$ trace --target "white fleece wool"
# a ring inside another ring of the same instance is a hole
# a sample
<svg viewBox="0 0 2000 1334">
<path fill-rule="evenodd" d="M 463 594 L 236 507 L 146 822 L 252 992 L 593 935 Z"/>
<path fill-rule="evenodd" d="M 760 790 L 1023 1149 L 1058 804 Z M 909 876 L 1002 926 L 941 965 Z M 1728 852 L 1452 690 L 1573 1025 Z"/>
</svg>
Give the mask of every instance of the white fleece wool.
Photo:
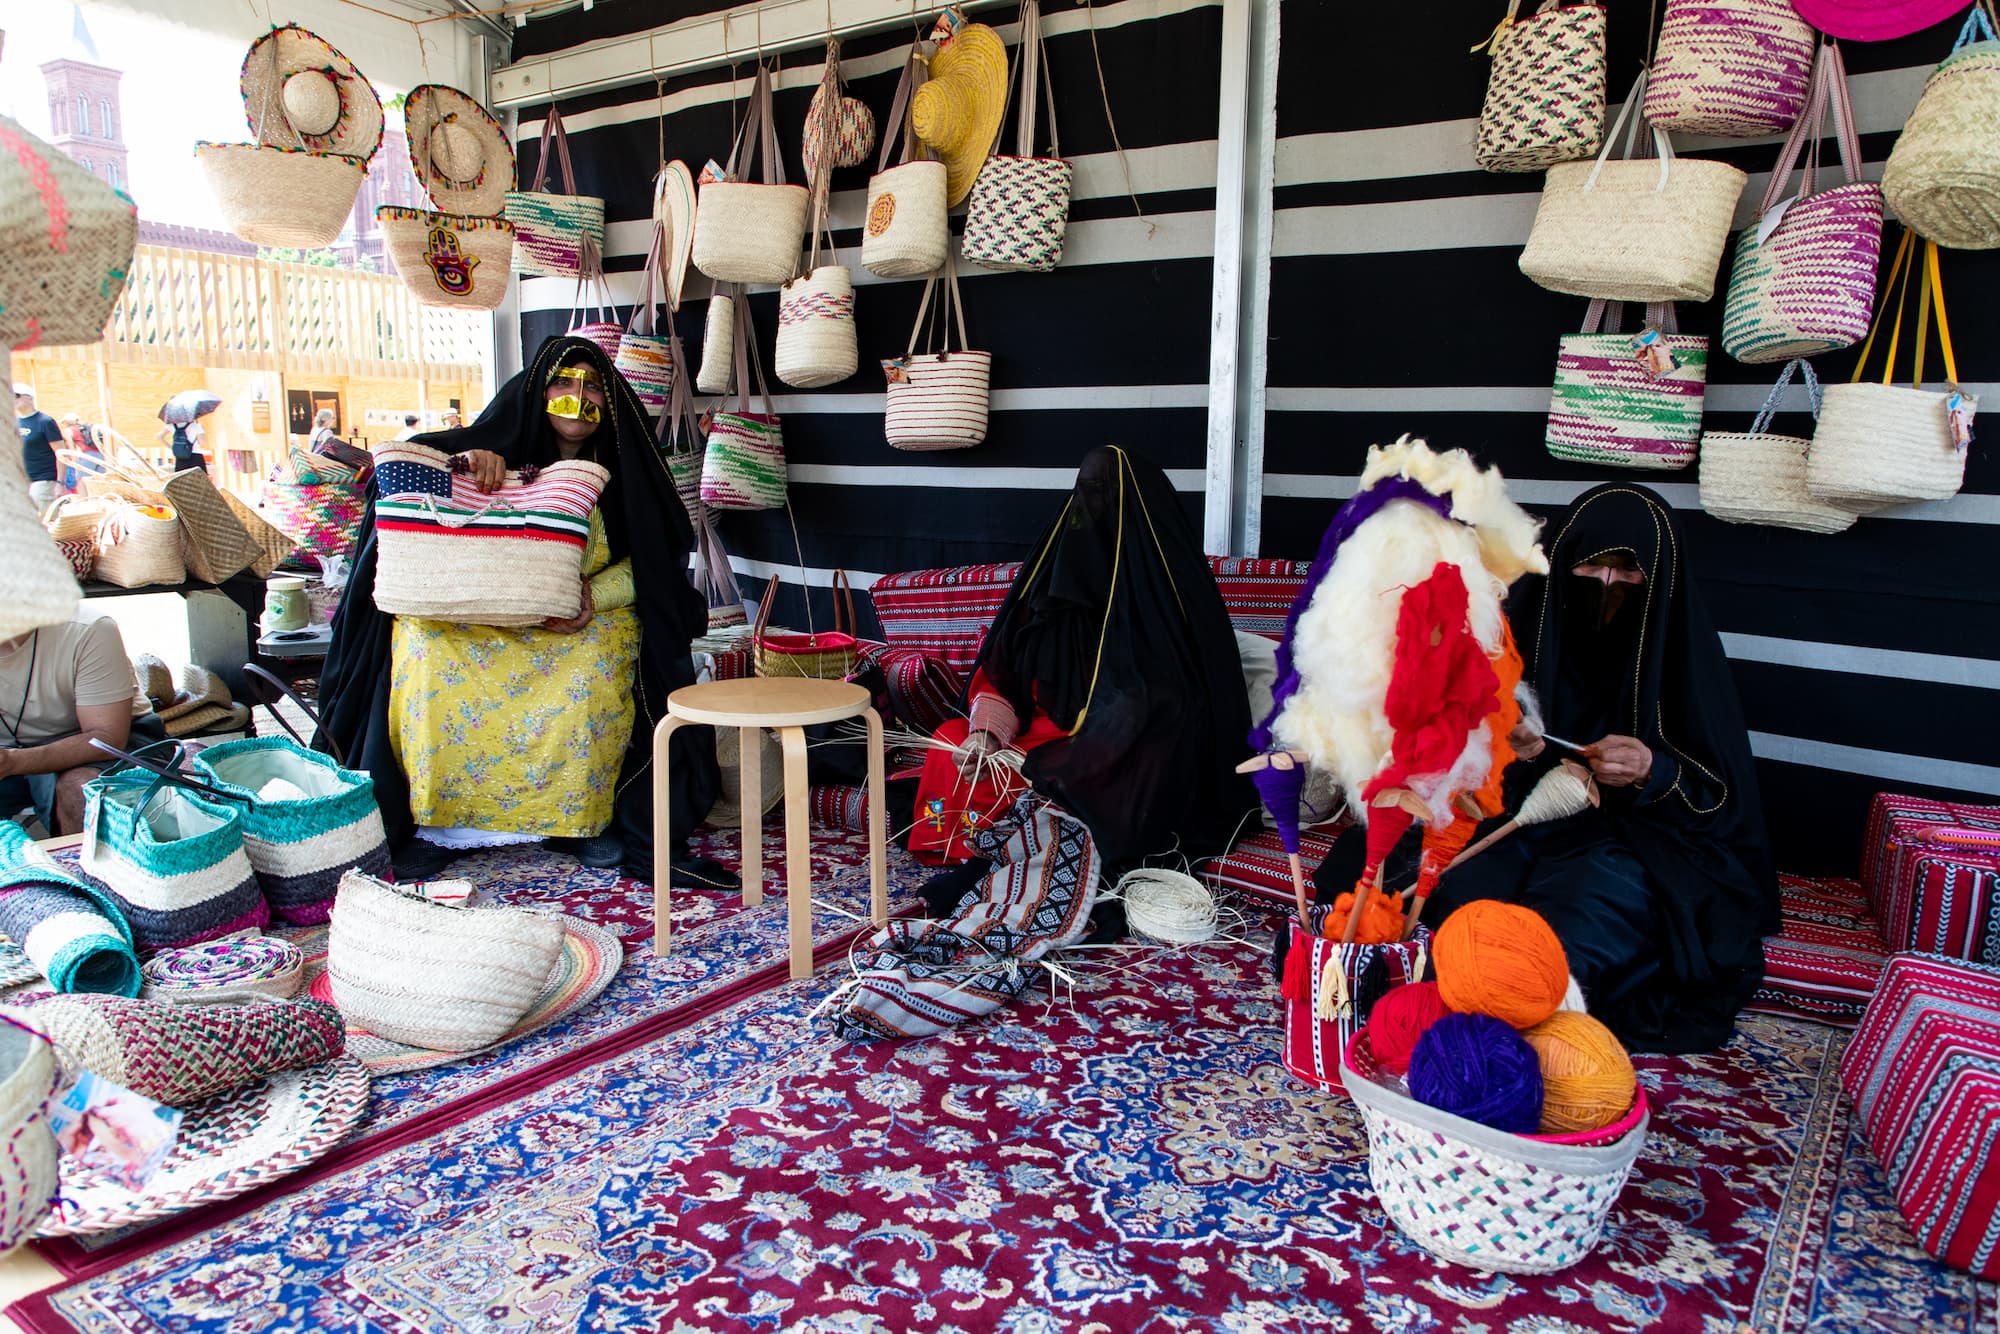
<svg viewBox="0 0 2000 1334">
<path fill-rule="evenodd" d="M 1487 571 L 1478 534 L 1414 501 L 1390 501 L 1346 541 L 1297 625 L 1291 651 L 1301 682 L 1272 726 L 1278 743 L 1305 753 L 1313 766 L 1336 775 L 1357 818 L 1366 819 L 1359 796 L 1368 781 L 1390 758 L 1394 737 L 1383 708 L 1394 665 L 1397 620 L 1402 592 L 1429 578 L 1440 561 L 1457 566 L 1469 592 L 1469 628 L 1489 655 L 1502 643 L 1504 581 Z M 1448 794 L 1481 785 L 1491 762 L 1490 742 L 1482 726 L 1469 734 L 1467 747 L 1448 772 L 1413 781 L 1411 787 L 1438 815 Z"/>
<path fill-rule="evenodd" d="M 1524 573 L 1548 573 L 1548 561 L 1537 540 L 1542 523 L 1507 497 L 1504 478 L 1497 466 L 1481 470 L 1466 451 L 1459 449 L 1436 453 L 1425 442 L 1406 435 L 1390 446 L 1372 446 L 1358 485 L 1364 490 L 1386 477 L 1400 476 L 1417 482 L 1433 495 L 1450 497 L 1453 518 L 1477 531 L 1486 569 L 1509 586 Z"/>
</svg>

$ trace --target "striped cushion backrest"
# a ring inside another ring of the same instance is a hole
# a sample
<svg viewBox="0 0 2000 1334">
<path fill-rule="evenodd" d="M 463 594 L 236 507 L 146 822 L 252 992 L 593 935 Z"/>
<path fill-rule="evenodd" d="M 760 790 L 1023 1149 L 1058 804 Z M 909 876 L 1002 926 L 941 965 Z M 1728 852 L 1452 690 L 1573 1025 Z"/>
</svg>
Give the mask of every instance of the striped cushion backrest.
<svg viewBox="0 0 2000 1334">
<path fill-rule="evenodd" d="M 1019 571 L 1020 562 L 910 571 L 881 577 L 869 591 L 887 640 L 896 647 L 925 649 L 942 657 L 961 672 L 970 673 L 984 636 Z M 1282 635 L 1286 617 L 1311 564 L 1271 558 L 1210 557 L 1210 564 L 1235 628 L 1274 639 Z"/>
</svg>

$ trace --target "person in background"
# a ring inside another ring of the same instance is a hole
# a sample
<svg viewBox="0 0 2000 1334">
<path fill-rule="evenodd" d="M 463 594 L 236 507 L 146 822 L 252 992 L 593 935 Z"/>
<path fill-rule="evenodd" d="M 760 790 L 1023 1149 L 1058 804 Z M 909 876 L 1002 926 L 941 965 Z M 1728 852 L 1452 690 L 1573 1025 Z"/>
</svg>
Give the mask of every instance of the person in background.
<svg viewBox="0 0 2000 1334">
<path fill-rule="evenodd" d="M 394 437 L 396 441 L 407 441 L 422 433 L 420 426 L 420 417 L 416 414 L 406 414 L 403 419 L 404 429 Z"/>
<path fill-rule="evenodd" d="M 176 472 L 194 469 L 207 470 L 207 461 L 199 443 L 204 432 L 198 423 L 175 423 L 159 431 L 160 438 L 169 439 Z"/>
<path fill-rule="evenodd" d="M 59 834 L 82 833 L 84 810 L 83 787 L 114 759 L 91 744 L 93 738 L 124 749 L 136 730 L 151 740 L 166 735 L 149 713 L 136 726 L 133 711 L 137 685 L 116 624 L 106 617 L 87 622 L 66 622 L 0 642 L 0 819 L 32 805 L 44 825 Z"/>
<path fill-rule="evenodd" d="M 84 477 L 104 472 L 106 468 L 100 444 L 99 428 L 84 422 L 78 414 L 70 413 L 60 419 L 61 430 L 67 447 L 81 456 L 73 460 L 64 461 L 61 478 L 62 490 L 74 493 L 80 490 Z"/>
<path fill-rule="evenodd" d="M 449 410 L 443 414 L 441 429 L 448 430 L 462 429 L 463 423 L 462 415 L 456 410 Z"/>
<path fill-rule="evenodd" d="M 335 428 L 336 415 L 332 409 L 320 409 L 315 415 L 309 445 L 312 452 L 318 454 L 325 454 L 329 452 L 328 446 L 339 441 Z"/>
<path fill-rule="evenodd" d="M 14 388 L 23 459 L 29 483 L 30 499 L 38 511 L 53 503 L 59 492 L 59 474 L 54 449 L 63 443 L 61 431 L 53 418 L 37 409 L 33 388 L 25 383 L 15 383 Z"/>
</svg>

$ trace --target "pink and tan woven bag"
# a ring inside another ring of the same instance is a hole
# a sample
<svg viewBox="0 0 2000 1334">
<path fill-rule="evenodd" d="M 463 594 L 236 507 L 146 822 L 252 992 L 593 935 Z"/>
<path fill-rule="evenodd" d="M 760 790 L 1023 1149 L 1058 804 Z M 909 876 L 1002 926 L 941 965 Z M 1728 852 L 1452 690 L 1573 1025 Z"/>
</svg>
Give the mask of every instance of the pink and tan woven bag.
<svg viewBox="0 0 2000 1334">
<path fill-rule="evenodd" d="M 1601 144 L 1606 104 L 1606 7 L 1594 4 L 1562 5 L 1559 0 L 1545 0 L 1530 18 L 1515 20 L 1522 0 L 1510 0 L 1507 14 L 1484 47 L 1492 62 L 1474 151 L 1479 167 L 1494 173 L 1539 171 L 1554 164 L 1591 157 Z"/>
<path fill-rule="evenodd" d="M 1866 336 L 1873 310 L 1883 219 L 1883 196 L 1879 185 L 1859 179 L 1860 152 L 1839 47 L 1829 40 L 1815 65 L 1811 98 L 1780 154 L 1754 222 L 1739 235 L 1720 334 L 1725 352 L 1740 361 L 1753 364 L 1783 361 L 1851 346 Z M 1813 194 L 1823 112 L 1830 106 L 1846 183 Z M 1788 200 L 1780 197 L 1803 149 L 1806 158 L 1798 192 Z"/>
<path fill-rule="evenodd" d="M 1058 266 L 1063 253 L 1073 176 L 1072 165 L 1061 157 L 1052 86 L 1048 73 L 1038 0 L 1023 0 L 1020 22 L 1020 97 L 1015 155 L 991 155 L 979 171 L 969 198 L 962 244 L 964 258 L 981 266 L 1002 271 L 1047 272 Z M 1036 82 L 1040 82 L 1048 119 L 1049 155 L 1036 157 Z"/>
<path fill-rule="evenodd" d="M 1661 130 L 1726 137 L 1753 137 L 1781 132 L 1793 126 L 1806 102 L 1814 63 L 1814 32 L 1788 0 L 1667 0 L 1645 99 L 1645 117 Z"/>
</svg>

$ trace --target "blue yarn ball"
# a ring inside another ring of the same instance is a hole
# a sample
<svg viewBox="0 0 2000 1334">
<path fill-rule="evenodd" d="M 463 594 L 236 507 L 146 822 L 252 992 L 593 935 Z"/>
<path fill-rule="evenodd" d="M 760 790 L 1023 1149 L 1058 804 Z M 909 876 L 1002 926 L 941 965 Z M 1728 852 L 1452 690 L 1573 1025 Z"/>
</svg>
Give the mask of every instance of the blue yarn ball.
<svg viewBox="0 0 2000 1334">
<path fill-rule="evenodd" d="M 1544 1094 L 1542 1076 L 1536 1052 L 1511 1025 L 1492 1016 L 1476 1013 L 1450 1013 L 1432 1023 L 1423 1033 L 1412 1052 L 1406 1080 L 1411 1095 L 1424 1104 L 1513 1134 L 1539 1131 Z"/>
</svg>

